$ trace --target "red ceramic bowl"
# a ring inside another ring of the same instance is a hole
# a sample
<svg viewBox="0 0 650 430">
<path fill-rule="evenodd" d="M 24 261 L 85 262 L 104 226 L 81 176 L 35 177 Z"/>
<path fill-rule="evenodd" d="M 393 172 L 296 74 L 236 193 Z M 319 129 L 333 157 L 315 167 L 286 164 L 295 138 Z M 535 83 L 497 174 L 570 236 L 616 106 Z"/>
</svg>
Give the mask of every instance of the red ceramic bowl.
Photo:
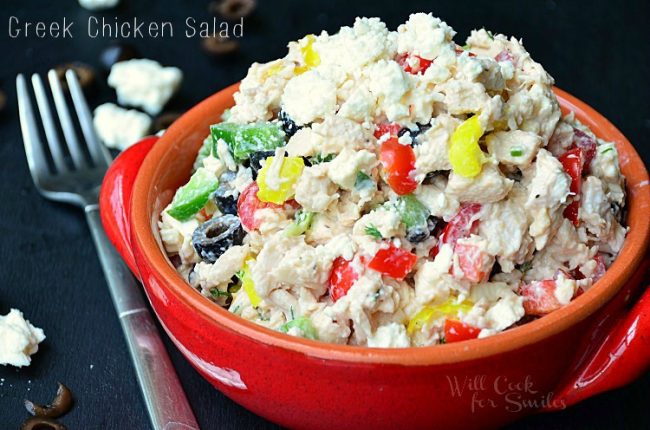
<svg viewBox="0 0 650 430">
<path fill-rule="evenodd" d="M 102 218 L 109 236 L 144 286 L 152 306 L 171 339 L 199 373 L 230 398 L 263 417 L 287 427 L 318 429 L 463 428 L 496 427 L 530 413 L 563 409 L 587 397 L 628 383 L 648 368 L 650 360 L 650 292 L 637 299 L 645 288 L 646 250 L 650 229 L 650 188 L 646 169 L 632 146 L 614 126 L 594 110 L 563 91 L 555 90 L 565 113 L 570 110 L 602 139 L 616 142 L 629 193 L 629 233 L 623 250 L 608 272 L 593 288 L 560 310 L 538 320 L 488 338 L 423 348 L 381 349 L 334 345 L 292 337 L 245 321 L 209 301 L 194 290 L 176 273 L 161 245 L 157 227 L 160 211 L 170 202 L 175 189 L 187 181 L 195 156 L 211 124 L 218 121 L 223 110 L 233 105 L 232 95 L 238 87 L 232 86 L 203 101 L 177 121 L 160 140 L 149 138 L 126 151 L 117 159 L 104 180 L 101 197 Z"/>
</svg>

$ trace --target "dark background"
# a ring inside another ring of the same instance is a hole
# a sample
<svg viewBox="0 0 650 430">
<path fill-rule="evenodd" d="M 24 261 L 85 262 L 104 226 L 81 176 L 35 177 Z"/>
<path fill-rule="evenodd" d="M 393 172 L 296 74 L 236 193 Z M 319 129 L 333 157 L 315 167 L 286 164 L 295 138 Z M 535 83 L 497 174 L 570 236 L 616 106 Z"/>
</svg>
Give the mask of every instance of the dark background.
<svg viewBox="0 0 650 430">
<path fill-rule="evenodd" d="M 243 77 L 251 61 L 267 61 L 285 55 L 287 41 L 325 29 L 331 32 L 352 22 L 355 16 L 380 16 L 393 29 L 415 11 L 431 11 L 456 29 L 458 41 L 463 41 L 471 29 L 483 26 L 493 31 L 521 37 L 530 53 L 555 77 L 558 86 L 579 97 L 610 119 L 635 145 L 648 163 L 650 158 L 647 136 L 650 132 L 650 49 L 650 9 L 647 1 L 454 1 L 261 1 L 254 15 L 246 20 L 239 55 L 218 61 L 202 54 L 199 39 L 184 38 L 184 18 L 209 19 L 207 0 L 182 1 L 146 1 L 124 0 L 118 9 L 101 13 L 82 10 L 74 0 L 2 1 L 0 16 L 0 88 L 8 95 L 7 106 L 0 116 L 0 312 L 4 314 L 12 307 L 20 308 L 34 324 L 44 329 L 47 336 L 29 368 L 0 367 L 0 418 L 0 429 L 16 429 L 27 415 L 21 403 L 25 397 L 44 403 L 53 397 L 58 379 L 66 383 L 75 393 L 76 407 L 61 420 L 71 429 L 136 429 L 149 427 L 147 418 L 122 335 L 81 210 L 43 200 L 34 188 L 28 172 L 18 126 L 14 83 L 17 72 L 44 72 L 57 64 L 77 60 L 98 66 L 99 53 L 111 40 L 88 38 L 85 27 L 89 15 L 123 19 L 167 20 L 175 22 L 175 38 L 132 40 L 143 56 L 182 68 L 185 76 L 183 87 L 167 110 L 185 110 L 206 96 Z M 593 398 L 563 412 L 530 417 L 510 426 L 514 429 L 614 429 L 650 427 L 650 373 L 628 387 Z M 202 428 L 271 428 L 275 427 L 230 401 L 200 377 L 165 338 L 168 348 Z M 76 22 L 74 40 L 8 38 L 8 18 L 12 15 L 31 21 L 67 18 Z M 116 99 L 100 72 L 98 85 L 88 99 L 92 106 Z"/>
</svg>

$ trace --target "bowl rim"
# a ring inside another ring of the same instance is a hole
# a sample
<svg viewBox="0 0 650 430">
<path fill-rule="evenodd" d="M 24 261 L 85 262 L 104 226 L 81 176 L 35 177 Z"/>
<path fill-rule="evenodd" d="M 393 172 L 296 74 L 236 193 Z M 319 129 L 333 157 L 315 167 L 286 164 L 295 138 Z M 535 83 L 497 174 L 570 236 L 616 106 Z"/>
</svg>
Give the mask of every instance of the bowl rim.
<svg viewBox="0 0 650 430">
<path fill-rule="evenodd" d="M 151 204 L 157 196 L 152 196 L 156 175 L 162 168 L 159 161 L 175 141 L 200 118 L 220 112 L 233 104 L 232 97 L 239 84 L 234 84 L 205 99 L 176 121 L 147 155 L 136 177 L 131 198 L 132 245 L 137 248 L 137 264 L 145 263 L 147 267 L 163 285 L 166 293 L 170 293 L 208 322 L 258 342 L 315 358 L 354 363 L 373 363 L 416 366 L 463 362 L 500 354 L 539 342 L 561 332 L 585 319 L 608 302 L 633 274 L 644 257 L 650 233 L 650 218 L 643 214 L 650 206 L 650 188 L 644 163 L 632 145 L 614 125 L 588 105 L 562 90 L 554 88 L 564 114 L 572 110 L 578 119 L 594 131 L 596 135 L 616 144 L 622 169 L 628 181 L 628 233 L 623 249 L 601 280 L 585 293 L 557 311 L 536 320 L 485 338 L 441 345 L 401 348 L 375 348 L 334 344 L 295 337 L 261 326 L 237 316 L 208 300 L 197 291 L 189 287 L 173 267 L 156 238 L 157 221 Z"/>
</svg>

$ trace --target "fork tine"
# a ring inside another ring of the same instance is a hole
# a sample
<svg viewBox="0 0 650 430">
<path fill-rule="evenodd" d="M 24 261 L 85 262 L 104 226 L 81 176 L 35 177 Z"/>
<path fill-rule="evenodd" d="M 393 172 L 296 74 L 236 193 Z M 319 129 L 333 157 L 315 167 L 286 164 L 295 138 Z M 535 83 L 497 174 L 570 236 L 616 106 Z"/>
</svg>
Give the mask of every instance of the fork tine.
<svg viewBox="0 0 650 430">
<path fill-rule="evenodd" d="M 56 169 L 61 172 L 65 172 L 69 169 L 66 164 L 62 148 L 54 122 L 49 103 L 42 80 L 38 74 L 32 74 L 32 83 L 34 90 L 37 104 L 43 124 L 47 141 Z"/>
<path fill-rule="evenodd" d="M 41 177 L 48 174 L 49 170 L 42 144 L 39 136 L 37 122 L 30 99 L 28 88 L 25 78 L 21 73 L 16 77 L 17 96 L 19 107 L 19 114 L 22 133 L 25 150 L 31 174 L 35 182 L 38 184 Z"/>
<path fill-rule="evenodd" d="M 98 167 L 108 167 L 111 161 L 111 157 L 107 149 L 99 140 L 96 135 L 91 114 L 79 83 L 74 71 L 71 69 L 66 72 L 66 79 L 69 87 L 76 112 L 87 144 L 94 164 Z"/>
<path fill-rule="evenodd" d="M 56 73 L 53 69 L 48 72 L 48 78 L 52 92 L 56 108 L 67 144 L 76 168 L 80 168 L 87 167 L 87 163 L 75 131 L 74 127 L 61 85 Z"/>
</svg>

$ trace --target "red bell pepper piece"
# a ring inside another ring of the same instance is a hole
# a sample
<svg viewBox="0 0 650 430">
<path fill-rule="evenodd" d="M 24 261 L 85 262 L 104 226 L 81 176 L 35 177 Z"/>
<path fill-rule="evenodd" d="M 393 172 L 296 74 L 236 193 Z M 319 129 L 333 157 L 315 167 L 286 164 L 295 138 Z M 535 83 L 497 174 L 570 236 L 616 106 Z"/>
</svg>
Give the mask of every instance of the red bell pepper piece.
<svg viewBox="0 0 650 430">
<path fill-rule="evenodd" d="M 249 231 L 257 229 L 260 223 L 255 218 L 255 214 L 259 209 L 268 208 L 283 208 L 283 205 L 278 205 L 273 203 L 263 202 L 256 196 L 259 188 L 256 182 L 252 182 L 240 195 L 237 204 L 238 215 L 243 226 Z M 291 205 L 298 204 L 295 201 L 284 202 Z"/>
<path fill-rule="evenodd" d="M 558 158 L 564 169 L 571 178 L 570 191 L 576 195 L 580 194 L 583 163 L 584 161 L 582 149 L 576 147 L 566 152 Z"/>
<path fill-rule="evenodd" d="M 580 194 L 582 179 L 582 174 L 585 158 L 583 150 L 578 147 L 574 147 L 560 156 L 559 159 L 564 169 L 571 178 L 570 191 L 576 195 L 576 196 Z M 574 200 L 564 210 L 563 215 L 572 222 L 576 227 L 579 223 L 578 212 L 580 205 L 579 200 Z"/>
<path fill-rule="evenodd" d="M 477 338 L 481 330 L 478 328 L 469 325 L 457 320 L 449 320 L 449 319 L 445 321 L 444 327 L 445 339 L 445 343 L 449 343 L 473 339 Z"/>
<path fill-rule="evenodd" d="M 529 283 L 522 284 L 519 290 L 519 294 L 524 298 L 523 305 L 526 315 L 542 316 L 560 308 L 562 305 L 555 296 L 556 280 L 543 280 L 541 281 L 533 281 Z"/>
<path fill-rule="evenodd" d="M 579 213 L 580 201 L 573 201 L 563 210 L 563 216 L 574 224 L 574 226 L 579 226 Z"/>
<path fill-rule="evenodd" d="M 368 267 L 383 274 L 399 280 L 404 279 L 409 272 L 410 272 L 417 261 L 417 256 L 414 254 L 401 248 L 395 246 L 391 243 L 389 247 L 380 249 L 368 264 Z"/>
<path fill-rule="evenodd" d="M 482 251 L 475 245 L 469 244 L 457 243 L 454 248 L 454 252 L 458 258 L 458 267 L 462 272 L 462 277 L 472 282 L 482 282 L 488 279 L 491 270 L 494 263 L 494 259 L 486 253 Z M 456 272 L 454 265 L 453 270 L 455 276 L 459 276 L 461 274 Z"/>
<path fill-rule="evenodd" d="M 379 139 L 386 134 L 388 134 L 392 137 L 397 137 L 399 132 L 402 128 L 399 124 L 395 123 L 383 123 L 377 125 L 374 134 L 375 139 Z"/>
<path fill-rule="evenodd" d="M 589 167 L 591 162 L 595 156 L 597 147 L 596 141 L 582 131 L 574 128 L 573 143 L 572 147 L 558 158 L 571 178 L 571 182 L 570 191 L 576 195 L 580 195 L 583 174 Z M 580 202 L 574 199 L 565 209 L 563 213 L 564 217 L 570 220 L 575 226 L 579 226 L 579 212 Z"/>
<path fill-rule="evenodd" d="M 433 60 L 425 59 L 417 55 L 401 54 L 396 59 L 397 63 L 401 65 L 405 72 L 413 74 L 424 74 L 431 64 L 432 64 Z M 412 58 L 418 59 L 417 64 L 412 66 L 409 60 Z"/>
<path fill-rule="evenodd" d="M 332 268 L 328 280 L 328 287 L 330 296 L 334 302 L 346 295 L 349 290 L 359 276 L 358 274 L 351 265 L 351 261 L 346 260 L 342 257 L 337 257 L 333 262 Z"/>
<path fill-rule="evenodd" d="M 443 244 L 450 244 L 454 248 L 458 239 L 467 237 L 472 233 L 476 232 L 479 223 L 478 218 L 470 223 L 471 219 L 480 211 L 481 207 L 480 203 L 462 203 L 459 210 L 449 221 L 438 238 L 438 242 L 435 247 L 431 249 L 430 257 L 434 258 Z"/>
<path fill-rule="evenodd" d="M 573 143 L 574 147 L 581 148 L 584 162 L 583 165 L 583 170 L 587 170 L 591 162 L 596 154 L 597 145 L 595 141 L 591 137 L 581 130 L 574 128 Z"/>
<path fill-rule="evenodd" d="M 415 168 L 415 155 L 413 149 L 408 145 L 404 145 L 399 143 L 396 137 L 393 137 L 383 142 L 380 149 L 380 158 L 383 168 L 386 173 L 386 179 L 391 188 L 399 195 L 404 195 L 412 193 L 417 188 L 418 184 L 411 175 Z"/>
<path fill-rule="evenodd" d="M 596 267 L 592 273 L 591 278 L 593 283 L 597 282 L 606 273 L 607 267 L 604 258 L 602 254 L 598 254 L 593 258 L 596 262 Z M 572 271 L 571 275 L 576 279 L 580 280 L 586 278 L 580 270 L 576 268 L 576 269 Z"/>
</svg>

